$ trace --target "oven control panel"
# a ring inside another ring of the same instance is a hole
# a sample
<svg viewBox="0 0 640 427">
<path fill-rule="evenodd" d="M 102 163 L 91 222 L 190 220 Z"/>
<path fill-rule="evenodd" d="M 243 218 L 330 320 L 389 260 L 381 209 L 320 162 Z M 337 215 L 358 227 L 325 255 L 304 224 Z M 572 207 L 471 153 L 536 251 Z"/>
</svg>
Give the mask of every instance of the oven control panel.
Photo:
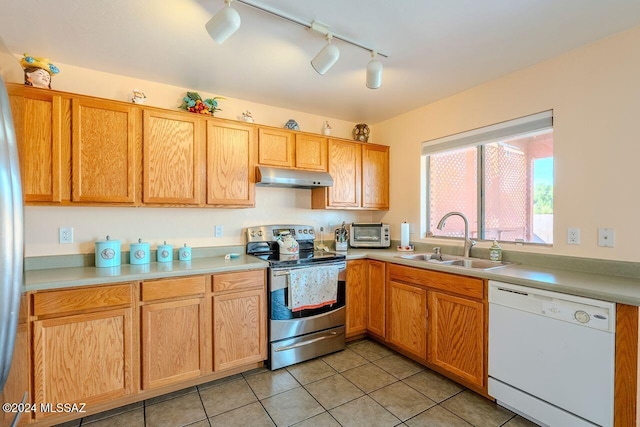
<svg viewBox="0 0 640 427">
<path fill-rule="evenodd" d="M 247 242 L 270 242 L 275 241 L 282 232 L 288 232 L 295 240 L 315 240 L 315 231 L 313 226 L 307 225 L 288 225 L 275 225 L 252 227 L 247 228 Z"/>
</svg>

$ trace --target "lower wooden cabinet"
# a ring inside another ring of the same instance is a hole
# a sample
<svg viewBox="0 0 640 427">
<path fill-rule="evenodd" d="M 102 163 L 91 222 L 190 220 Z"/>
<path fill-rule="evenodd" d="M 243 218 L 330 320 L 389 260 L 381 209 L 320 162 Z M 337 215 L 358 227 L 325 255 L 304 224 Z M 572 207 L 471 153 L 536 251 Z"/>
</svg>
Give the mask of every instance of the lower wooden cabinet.
<svg viewBox="0 0 640 427">
<path fill-rule="evenodd" d="M 484 304 L 481 302 L 439 292 L 430 291 L 428 297 L 429 318 L 428 345 L 428 361 L 480 387 L 485 386 L 484 375 Z"/>
<path fill-rule="evenodd" d="M 35 319 L 33 323 L 33 401 L 37 403 L 85 403 L 89 405 L 110 400 L 130 394 L 134 391 L 133 374 L 134 365 L 133 361 L 132 284 L 118 284 L 109 286 L 92 287 L 36 293 L 33 297 L 33 308 Z M 44 412 L 36 412 L 36 419 L 52 415 Z"/>
<path fill-rule="evenodd" d="M 391 343 L 421 359 L 426 359 L 427 345 L 427 291 L 420 287 L 390 280 L 387 287 L 388 295 L 387 311 L 388 315 L 388 323 L 387 340 Z"/>
<path fill-rule="evenodd" d="M 34 386 L 35 402 L 50 403 L 82 403 L 91 404 L 106 401 L 129 394 L 133 389 L 131 372 L 132 368 L 132 308 L 119 308 L 99 312 L 64 316 L 56 318 L 35 321 L 33 326 L 34 340 Z M 36 418 L 49 415 L 44 412 L 36 412 Z"/>
<path fill-rule="evenodd" d="M 384 339 L 386 335 L 385 320 L 386 303 L 385 292 L 386 272 L 385 262 L 373 260 L 367 260 L 368 291 L 367 300 L 367 328 L 368 332 Z"/>
<path fill-rule="evenodd" d="M 205 294 L 208 276 L 190 276 L 174 278 L 146 281 L 141 284 L 141 343 L 142 389 L 146 390 L 165 386 L 203 375 L 206 370 L 205 360 L 206 348 L 206 319 Z"/>
<path fill-rule="evenodd" d="M 347 338 L 366 333 L 367 329 L 367 260 L 349 260 L 347 264 L 346 291 L 346 336 Z"/>
<path fill-rule="evenodd" d="M 218 274 L 213 276 L 213 361 L 214 371 L 222 371 L 255 362 L 261 362 L 267 358 L 267 324 L 266 279 L 264 270 L 254 270 L 245 272 Z"/>
</svg>

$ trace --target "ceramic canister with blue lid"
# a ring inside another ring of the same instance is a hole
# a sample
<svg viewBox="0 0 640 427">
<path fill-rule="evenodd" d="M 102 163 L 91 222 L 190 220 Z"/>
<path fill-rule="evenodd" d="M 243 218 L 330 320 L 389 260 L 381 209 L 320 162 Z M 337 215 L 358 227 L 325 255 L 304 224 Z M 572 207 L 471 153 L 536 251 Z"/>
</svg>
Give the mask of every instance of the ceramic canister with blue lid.
<svg viewBox="0 0 640 427">
<path fill-rule="evenodd" d="M 106 236 L 106 240 L 102 241 L 95 241 L 95 267 L 115 267 L 121 265 L 121 244 L 120 240 L 111 240 L 109 236 Z"/>
<path fill-rule="evenodd" d="M 173 260 L 173 249 L 172 245 L 166 243 L 166 240 L 163 245 L 158 245 L 157 252 L 157 262 L 172 262 Z"/>
<path fill-rule="evenodd" d="M 183 247 L 179 248 L 179 260 L 182 261 L 191 261 L 192 251 L 191 247 L 188 247 L 186 243 L 185 243 Z"/>
<path fill-rule="evenodd" d="M 138 239 L 138 243 L 130 243 L 130 264 L 136 265 L 149 264 L 150 262 L 150 244 L 146 242 L 142 242 L 142 239 Z"/>
</svg>

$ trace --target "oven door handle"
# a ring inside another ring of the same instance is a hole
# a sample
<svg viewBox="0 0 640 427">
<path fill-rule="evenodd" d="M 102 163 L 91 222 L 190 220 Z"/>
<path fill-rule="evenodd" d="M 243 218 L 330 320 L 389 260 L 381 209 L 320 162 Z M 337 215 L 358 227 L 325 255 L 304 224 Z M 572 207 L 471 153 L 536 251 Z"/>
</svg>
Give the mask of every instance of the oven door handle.
<svg viewBox="0 0 640 427">
<path fill-rule="evenodd" d="M 321 341 L 334 338 L 339 335 L 342 335 L 342 332 L 331 331 L 323 336 L 318 337 L 311 339 L 303 341 L 288 346 L 280 347 L 273 350 L 276 352 L 285 351 L 301 347 Z"/>
</svg>

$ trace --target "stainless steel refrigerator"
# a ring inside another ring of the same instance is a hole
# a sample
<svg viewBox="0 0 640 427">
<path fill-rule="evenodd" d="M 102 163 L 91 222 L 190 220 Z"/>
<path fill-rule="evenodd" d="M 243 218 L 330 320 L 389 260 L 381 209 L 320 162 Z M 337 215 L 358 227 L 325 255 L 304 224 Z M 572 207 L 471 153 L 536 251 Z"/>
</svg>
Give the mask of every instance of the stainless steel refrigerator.
<svg viewBox="0 0 640 427">
<path fill-rule="evenodd" d="M 14 126 L 7 92 L 4 81 L 0 75 L 0 394 L 1 394 L 10 371 L 16 332 L 21 292 L 23 288 L 23 261 L 24 249 L 23 244 L 24 236 L 23 203 L 17 147 Z"/>
</svg>

